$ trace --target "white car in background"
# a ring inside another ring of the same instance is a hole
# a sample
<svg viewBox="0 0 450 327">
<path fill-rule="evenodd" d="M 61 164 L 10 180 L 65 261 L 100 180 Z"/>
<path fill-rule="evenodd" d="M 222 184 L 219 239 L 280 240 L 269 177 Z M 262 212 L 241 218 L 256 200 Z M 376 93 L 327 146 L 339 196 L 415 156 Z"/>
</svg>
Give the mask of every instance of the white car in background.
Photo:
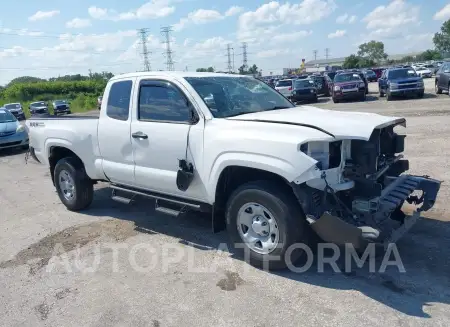
<svg viewBox="0 0 450 327">
<path fill-rule="evenodd" d="M 417 75 L 423 78 L 431 78 L 433 73 L 432 72 L 431 70 L 425 67 L 418 67 L 416 68 L 415 68 Z"/>
<path fill-rule="evenodd" d="M 276 90 L 282 94 L 284 96 L 288 98 L 292 96 L 293 88 L 293 80 L 291 79 L 283 79 L 276 82 L 275 89 Z"/>
</svg>

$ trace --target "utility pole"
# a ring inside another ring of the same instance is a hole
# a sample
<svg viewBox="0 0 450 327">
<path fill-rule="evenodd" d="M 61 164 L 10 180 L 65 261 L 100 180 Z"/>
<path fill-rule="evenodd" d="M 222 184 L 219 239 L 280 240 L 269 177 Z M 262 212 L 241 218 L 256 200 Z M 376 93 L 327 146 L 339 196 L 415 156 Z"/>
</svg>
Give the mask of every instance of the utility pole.
<svg viewBox="0 0 450 327">
<path fill-rule="evenodd" d="M 162 42 L 166 44 L 166 49 L 165 53 L 166 59 L 166 68 L 169 72 L 174 70 L 173 51 L 171 49 L 171 40 L 170 33 L 172 32 L 172 28 L 171 26 L 161 27 L 161 35 L 166 39 Z"/>
<path fill-rule="evenodd" d="M 149 54 L 152 53 L 148 51 L 147 44 L 148 34 L 149 30 L 146 28 L 142 28 L 138 30 L 138 32 L 140 37 L 140 41 L 142 49 L 141 55 L 142 55 L 144 71 L 151 71 L 151 67 L 149 59 Z"/>
<path fill-rule="evenodd" d="M 325 56 L 328 61 L 329 58 L 329 50 L 331 49 L 327 48 L 325 50 Z"/>
<path fill-rule="evenodd" d="M 243 67 L 245 71 L 248 67 L 247 49 L 247 43 L 245 42 L 242 43 L 243 55 Z"/>
<path fill-rule="evenodd" d="M 232 66 L 231 57 L 231 45 L 229 44 L 227 44 L 227 68 L 229 73 L 231 73 L 233 68 Z"/>
<path fill-rule="evenodd" d="M 318 50 L 313 50 L 314 59 L 316 62 L 317 58 Z"/>
</svg>

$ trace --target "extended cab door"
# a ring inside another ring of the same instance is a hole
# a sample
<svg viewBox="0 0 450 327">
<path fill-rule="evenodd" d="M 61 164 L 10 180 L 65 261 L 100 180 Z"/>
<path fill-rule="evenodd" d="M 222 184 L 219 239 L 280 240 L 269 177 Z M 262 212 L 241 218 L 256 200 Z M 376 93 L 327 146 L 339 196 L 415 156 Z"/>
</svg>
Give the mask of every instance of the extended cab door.
<svg viewBox="0 0 450 327">
<path fill-rule="evenodd" d="M 450 63 L 444 63 L 441 67 L 438 73 L 439 76 L 438 77 L 439 86 L 443 89 L 445 90 L 449 88 L 450 78 Z"/>
<path fill-rule="evenodd" d="M 174 80 L 154 79 L 141 79 L 133 95 L 138 100 L 133 111 L 133 118 L 131 124 L 131 131 L 135 165 L 134 173 L 136 186 L 147 190 L 202 201 L 206 199 L 206 194 L 203 182 L 197 172 L 202 170 L 203 154 L 203 141 L 204 123 L 203 119 L 194 108 L 182 84 Z M 185 159 L 194 165 L 194 180 L 186 191 L 181 191 L 177 188 L 176 179 L 179 166 L 179 159 Z"/>
<path fill-rule="evenodd" d="M 131 119 L 130 108 L 132 104 L 132 92 L 134 80 L 129 79 L 115 81 L 108 85 L 104 93 L 105 95 L 102 101 L 98 130 L 99 149 L 102 157 L 101 165 L 106 176 L 113 182 L 129 185 L 134 184 L 134 162 L 130 132 L 130 127 Z"/>
</svg>

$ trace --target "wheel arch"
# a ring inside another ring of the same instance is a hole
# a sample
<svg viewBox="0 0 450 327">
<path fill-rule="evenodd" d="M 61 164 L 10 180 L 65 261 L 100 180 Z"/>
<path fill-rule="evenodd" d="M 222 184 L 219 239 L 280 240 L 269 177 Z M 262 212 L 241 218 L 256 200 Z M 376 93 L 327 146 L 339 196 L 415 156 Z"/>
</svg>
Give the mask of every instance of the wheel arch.
<svg viewBox="0 0 450 327">
<path fill-rule="evenodd" d="M 62 159 L 70 157 L 75 159 L 73 162 L 81 167 L 85 168 L 85 166 L 81 158 L 72 150 L 64 146 L 58 145 L 53 145 L 48 148 L 48 158 L 50 173 L 52 180 L 54 186 L 55 184 L 54 176 L 54 172 L 57 162 Z"/>
</svg>

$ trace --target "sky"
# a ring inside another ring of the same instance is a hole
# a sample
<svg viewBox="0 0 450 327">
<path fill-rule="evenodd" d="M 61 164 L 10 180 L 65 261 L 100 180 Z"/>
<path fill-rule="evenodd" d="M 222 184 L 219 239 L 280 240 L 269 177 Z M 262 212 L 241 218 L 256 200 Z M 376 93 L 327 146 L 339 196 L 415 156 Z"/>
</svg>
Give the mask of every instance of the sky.
<svg viewBox="0 0 450 327">
<path fill-rule="evenodd" d="M 172 26 L 170 38 L 175 70 L 195 71 L 196 68 L 213 66 L 217 70 L 228 70 L 227 44 L 231 47 L 230 56 L 236 70 L 243 62 L 242 41 L 247 43 L 248 65 L 256 64 L 264 75 L 281 73 L 283 68 L 300 66 L 302 59 L 314 60 L 314 49 L 318 59 L 325 59 L 327 47 L 330 57 L 342 57 L 356 52 L 359 44 L 372 40 L 383 41 L 387 54 L 400 54 L 421 51 L 433 47 L 432 38 L 445 20 L 450 19 L 450 0 L 338 0 L 266 1 L 248 0 L 240 2 L 236 0 L 211 1 L 207 0 L 74 0 L 18 0 L 2 2 L 0 17 L 0 85 L 4 85 L 14 78 L 20 76 L 34 76 L 46 78 L 60 75 L 107 71 L 115 74 L 143 70 L 142 49 L 137 30 L 143 28 L 147 29 L 147 46 L 152 70 L 162 70 L 166 68 L 165 45 L 160 31 L 163 26 Z"/>
</svg>

